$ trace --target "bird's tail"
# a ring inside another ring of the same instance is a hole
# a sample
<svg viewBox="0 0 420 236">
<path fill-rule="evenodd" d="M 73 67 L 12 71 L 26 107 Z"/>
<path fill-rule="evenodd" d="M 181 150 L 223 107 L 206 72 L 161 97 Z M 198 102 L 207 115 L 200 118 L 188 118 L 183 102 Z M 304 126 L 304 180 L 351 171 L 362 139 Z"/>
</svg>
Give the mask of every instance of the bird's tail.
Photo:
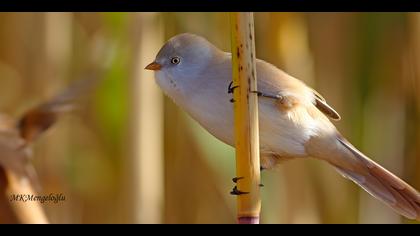
<svg viewBox="0 0 420 236">
<path fill-rule="evenodd" d="M 341 149 L 346 153 L 342 158 L 330 159 L 329 161 L 337 170 L 340 174 L 356 183 L 373 196 L 381 201 L 390 207 L 398 213 L 410 219 L 415 219 L 420 221 L 420 195 L 418 191 L 390 172 L 364 155 L 343 138 L 338 138 L 338 142 L 345 148 Z"/>
</svg>

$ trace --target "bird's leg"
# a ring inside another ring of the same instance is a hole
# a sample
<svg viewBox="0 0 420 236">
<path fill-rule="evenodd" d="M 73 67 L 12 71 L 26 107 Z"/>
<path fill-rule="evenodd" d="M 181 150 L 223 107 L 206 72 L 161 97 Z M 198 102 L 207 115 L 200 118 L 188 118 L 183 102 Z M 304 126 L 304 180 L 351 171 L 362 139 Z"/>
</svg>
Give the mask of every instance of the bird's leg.
<svg viewBox="0 0 420 236">
<path fill-rule="evenodd" d="M 232 93 L 233 95 L 234 89 L 235 89 L 239 87 L 240 86 L 233 86 L 232 88 L 233 82 L 234 81 L 231 81 L 228 86 L 228 94 Z M 232 98 L 231 100 L 230 98 L 230 102 L 232 103 L 236 101 Z"/>
</svg>

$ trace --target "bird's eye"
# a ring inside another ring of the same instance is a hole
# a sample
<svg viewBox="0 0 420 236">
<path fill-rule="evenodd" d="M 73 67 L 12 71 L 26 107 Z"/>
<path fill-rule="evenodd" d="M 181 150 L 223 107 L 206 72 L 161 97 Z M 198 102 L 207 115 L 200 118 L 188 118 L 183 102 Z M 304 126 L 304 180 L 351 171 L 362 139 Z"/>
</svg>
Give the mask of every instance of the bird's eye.
<svg viewBox="0 0 420 236">
<path fill-rule="evenodd" d="M 180 58 L 178 57 L 175 57 L 171 58 L 171 63 L 174 64 L 179 64 L 180 62 Z"/>
</svg>

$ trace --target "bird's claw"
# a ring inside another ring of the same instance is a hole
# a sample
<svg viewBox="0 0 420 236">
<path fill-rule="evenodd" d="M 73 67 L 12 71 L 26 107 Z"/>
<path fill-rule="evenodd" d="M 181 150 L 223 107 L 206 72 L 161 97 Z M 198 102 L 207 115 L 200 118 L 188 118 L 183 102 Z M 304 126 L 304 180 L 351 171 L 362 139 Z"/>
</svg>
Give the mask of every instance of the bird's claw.
<svg viewBox="0 0 420 236">
<path fill-rule="evenodd" d="M 235 177 L 231 179 L 233 180 L 232 181 L 235 183 L 237 183 L 239 179 L 240 180 L 244 178 L 245 177 Z"/>
<path fill-rule="evenodd" d="M 231 81 L 228 86 L 228 94 L 232 93 L 233 95 L 234 89 L 235 89 L 239 87 L 240 86 L 233 86 L 233 81 Z M 230 102 L 233 103 L 236 101 L 232 98 L 231 100 L 230 98 Z"/>
<path fill-rule="evenodd" d="M 232 195 L 238 195 L 247 194 L 250 192 L 245 192 L 241 191 L 236 187 L 238 186 L 234 186 L 234 187 L 230 193 Z M 240 180 L 245 178 L 243 177 L 235 177 L 231 180 L 235 183 L 236 183 Z M 260 187 L 264 187 L 264 185 L 260 183 L 259 186 Z"/>
<path fill-rule="evenodd" d="M 235 92 L 234 91 L 234 89 L 238 88 L 240 86 L 233 86 L 232 88 L 233 82 L 234 81 L 231 81 L 228 86 L 228 94 Z"/>
<path fill-rule="evenodd" d="M 245 192 L 238 190 L 237 186 L 235 186 L 230 193 L 232 195 L 240 195 L 247 194 L 250 192 Z"/>
<path fill-rule="evenodd" d="M 238 195 L 247 194 L 250 192 L 245 192 L 238 190 L 237 186 L 234 186 L 234 187 L 230 193 L 232 195 Z M 236 183 L 240 180 L 244 178 L 245 177 L 235 177 L 231 180 L 235 183 Z"/>
</svg>

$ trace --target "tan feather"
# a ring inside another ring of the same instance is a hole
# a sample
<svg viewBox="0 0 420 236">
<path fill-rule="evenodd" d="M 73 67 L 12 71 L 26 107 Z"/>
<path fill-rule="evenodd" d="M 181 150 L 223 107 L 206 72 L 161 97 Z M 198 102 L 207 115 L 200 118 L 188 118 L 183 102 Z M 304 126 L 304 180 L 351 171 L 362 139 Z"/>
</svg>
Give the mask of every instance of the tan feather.
<svg viewBox="0 0 420 236">
<path fill-rule="evenodd" d="M 87 76 L 87 78 L 79 80 L 75 82 L 62 92 L 48 101 L 26 112 L 18 122 L 18 127 L 21 137 L 29 143 L 34 141 L 37 137 L 48 129 L 56 122 L 58 114 L 64 112 L 73 110 L 75 107 L 76 100 L 82 96 L 88 94 L 94 86 L 100 81 L 98 76 L 92 74 Z"/>
<path fill-rule="evenodd" d="M 339 114 L 330 106 L 328 105 L 326 101 L 317 91 L 313 90 L 313 92 L 315 96 L 315 106 L 322 112 L 330 118 L 334 120 L 340 120 L 341 118 Z"/>
<path fill-rule="evenodd" d="M 29 160 L 31 149 L 28 145 L 35 141 L 37 137 L 43 133 L 55 123 L 59 113 L 70 110 L 74 107 L 75 101 L 83 95 L 87 94 L 99 80 L 97 76 L 89 75 L 87 79 L 78 80 L 61 93 L 49 100 L 25 112 L 18 122 L 7 115 L 0 114 L 0 164 L 5 170 L 10 171 L 19 178 L 28 178 L 37 191 L 41 188 L 37 178 L 35 170 Z"/>
<path fill-rule="evenodd" d="M 309 152 L 316 157 L 327 161 L 335 167 L 337 171 L 345 177 L 353 181 L 373 196 L 381 201 L 390 207 L 398 213 L 410 219 L 415 219 L 420 220 L 420 195 L 418 191 L 402 180 L 384 168 L 367 157 L 353 146 L 346 140 L 337 134 L 336 139 L 336 148 L 331 148 L 333 141 L 328 139 L 330 148 L 326 148 L 325 151 L 321 151 L 326 143 L 326 138 L 314 138 L 307 147 Z M 319 145 L 317 148 L 312 145 Z"/>
</svg>

